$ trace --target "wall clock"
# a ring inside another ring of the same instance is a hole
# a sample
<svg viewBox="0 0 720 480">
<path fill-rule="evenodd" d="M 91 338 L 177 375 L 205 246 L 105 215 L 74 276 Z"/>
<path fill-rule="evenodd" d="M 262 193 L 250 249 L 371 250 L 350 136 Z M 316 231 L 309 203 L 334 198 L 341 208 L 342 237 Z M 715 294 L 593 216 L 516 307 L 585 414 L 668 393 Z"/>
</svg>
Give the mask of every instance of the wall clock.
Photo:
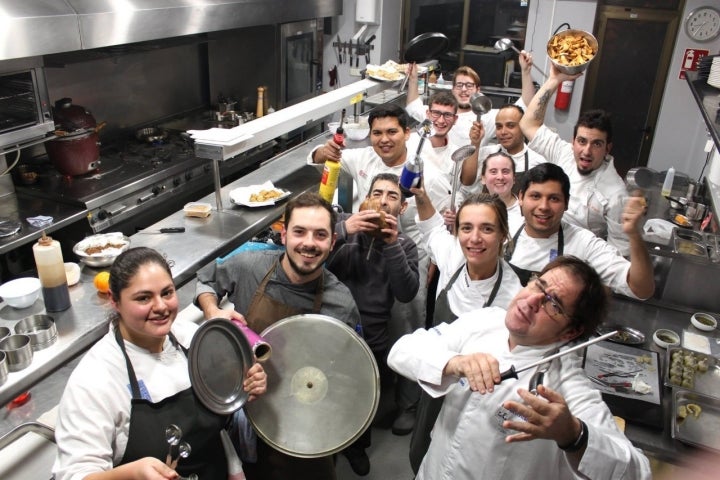
<svg viewBox="0 0 720 480">
<path fill-rule="evenodd" d="M 703 6 L 695 9 L 689 14 L 685 21 L 685 28 L 686 32 L 691 39 L 700 42 L 707 42 L 717 38 L 720 34 L 720 10 L 709 6 Z"/>
</svg>

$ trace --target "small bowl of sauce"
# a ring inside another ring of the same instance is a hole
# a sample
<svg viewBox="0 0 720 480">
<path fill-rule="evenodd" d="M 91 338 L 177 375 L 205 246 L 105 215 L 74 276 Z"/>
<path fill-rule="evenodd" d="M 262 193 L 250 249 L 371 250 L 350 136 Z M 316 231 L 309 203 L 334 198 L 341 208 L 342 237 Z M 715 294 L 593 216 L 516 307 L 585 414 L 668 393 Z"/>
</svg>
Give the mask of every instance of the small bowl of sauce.
<svg viewBox="0 0 720 480">
<path fill-rule="evenodd" d="M 675 332 L 671 330 L 667 329 L 659 329 L 654 332 L 653 339 L 656 344 L 661 348 L 665 348 L 677 346 L 680 344 L 680 339 L 679 335 Z"/>
<path fill-rule="evenodd" d="M 714 330 L 717 326 L 717 319 L 711 315 L 707 313 L 696 313 L 692 315 L 691 320 L 692 325 L 698 329 L 704 331 L 710 331 Z"/>
</svg>

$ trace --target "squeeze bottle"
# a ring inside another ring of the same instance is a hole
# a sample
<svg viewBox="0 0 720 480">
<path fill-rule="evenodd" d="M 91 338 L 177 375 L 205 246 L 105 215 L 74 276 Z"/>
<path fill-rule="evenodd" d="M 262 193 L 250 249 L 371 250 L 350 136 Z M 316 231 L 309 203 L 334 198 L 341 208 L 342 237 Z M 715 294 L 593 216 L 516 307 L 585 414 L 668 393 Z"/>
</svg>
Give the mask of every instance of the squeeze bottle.
<svg viewBox="0 0 720 480">
<path fill-rule="evenodd" d="M 661 196 L 667 197 L 671 195 L 672 187 L 673 186 L 675 170 L 674 167 L 670 167 L 667 171 L 663 184 L 661 192 Z"/>
<path fill-rule="evenodd" d="M 61 247 L 58 241 L 54 240 L 44 234 L 33 247 L 33 253 L 41 285 L 45 307 L 48 312 L 56 312 L 65 310 L 69 308 L 71 304 L 70 299 Z"/>
</svg>

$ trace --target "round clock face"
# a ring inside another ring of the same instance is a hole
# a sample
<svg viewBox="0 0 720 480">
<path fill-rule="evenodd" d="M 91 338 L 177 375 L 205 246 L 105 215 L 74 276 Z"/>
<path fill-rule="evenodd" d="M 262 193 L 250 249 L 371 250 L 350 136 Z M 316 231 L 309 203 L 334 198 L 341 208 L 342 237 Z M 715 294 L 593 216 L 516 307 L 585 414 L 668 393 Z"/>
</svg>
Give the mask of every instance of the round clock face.
<svg viewBox="0 0 720 480">
<path fill-rule="evenodd" d="M 720 35 L 720 11 L 712 7 L 699 7 L 691 12 L 688 16 L 685 22 L 686 33 L 694 40 L 700 42 L 704 42 L 712 40 L 716 38 Z"/>
</svg>

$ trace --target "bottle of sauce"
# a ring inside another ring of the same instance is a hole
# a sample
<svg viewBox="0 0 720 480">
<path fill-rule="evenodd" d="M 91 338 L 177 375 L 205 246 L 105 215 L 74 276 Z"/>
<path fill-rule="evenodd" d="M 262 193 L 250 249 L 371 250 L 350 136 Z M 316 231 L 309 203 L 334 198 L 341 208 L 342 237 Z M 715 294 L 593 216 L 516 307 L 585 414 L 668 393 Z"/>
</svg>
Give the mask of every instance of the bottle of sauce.
<svg viewBox="0 0 720 480">
<path fill-rule="evenodd" d="M 56 312 L 68 309 L 71 305 L 64 264 L 61 247 L 58 241 L 54 240 L 43 232 L 43 235 L 33 247 L 33 253 L 38 272 L 38 276 L 40 280 L 45 307 L 48 312 Z"/>
<path fill-rule="evenodd" d="M 264 103 L 265 105 L 264 96 L 264 86 L 263 88 L 262 86 L 257 88 L 257 97 L 256 118 L 261 118 L 264 114 Z"/>
</svg>

